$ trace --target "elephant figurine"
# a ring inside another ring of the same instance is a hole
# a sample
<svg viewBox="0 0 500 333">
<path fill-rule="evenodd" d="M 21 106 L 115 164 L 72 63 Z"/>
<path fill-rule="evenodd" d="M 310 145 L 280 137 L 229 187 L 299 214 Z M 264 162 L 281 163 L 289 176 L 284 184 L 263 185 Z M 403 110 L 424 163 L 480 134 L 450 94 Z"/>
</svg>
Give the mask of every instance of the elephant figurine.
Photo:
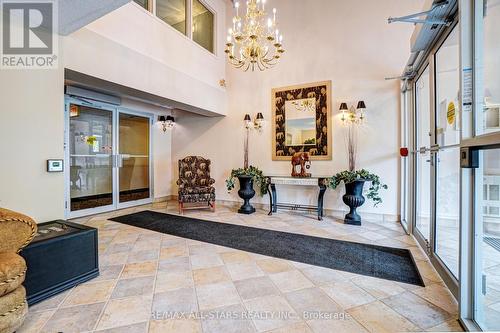
<svg viewBox="0 0 500 333">
<path fill-rule="evenodd" d="M 311 164 L 310 160 L 309 153 L 305 152 L 298 152 L 293 155 L 291 160 L 292 166 L 292 172 L 291 176 L 294 177 L 311 177 L 311 173 L 306 173 L 306 169 L 309 169 Z M 300 164 L 300 172 L 297 172 L 297 168 L 295 167 L 299 166 Z"/>
</svg>

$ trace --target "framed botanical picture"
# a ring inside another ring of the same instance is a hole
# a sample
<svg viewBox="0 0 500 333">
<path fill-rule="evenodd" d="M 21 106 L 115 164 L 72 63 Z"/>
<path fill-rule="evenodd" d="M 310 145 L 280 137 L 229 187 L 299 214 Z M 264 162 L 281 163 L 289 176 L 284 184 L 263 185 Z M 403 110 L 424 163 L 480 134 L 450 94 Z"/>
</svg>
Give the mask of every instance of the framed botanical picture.
<svg viewBox="0 0 500 333">
<path fill-rule="evenodd" d="M 331 97 L 331 81 L 318 82 L 272 89 L 273 126 L 273 133 L 272 156 L 273 160 L 288 160 L 297 152 L 308 152 L 312 160 L 332 160 Z"/>
</svg>

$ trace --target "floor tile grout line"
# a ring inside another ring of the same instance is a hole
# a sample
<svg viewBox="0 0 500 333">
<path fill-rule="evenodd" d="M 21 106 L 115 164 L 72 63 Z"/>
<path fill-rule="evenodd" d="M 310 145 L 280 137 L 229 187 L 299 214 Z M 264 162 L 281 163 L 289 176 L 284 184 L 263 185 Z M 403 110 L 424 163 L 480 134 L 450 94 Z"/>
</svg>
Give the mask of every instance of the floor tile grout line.
<svg viewBox="0 0 500 333">
<path fill-rule="evenodd" d="M 427 328 L 427 329 L 422 327 L 418 324 L 412 321 L 411 319 L 400 312 L 395 308 L 384 302 L 382 301 L 387 299 L 391 297 L 386 297 L 386 298 L 379 300 L 382 302 L 387 306 L 389 307 L 405 318 L 423 331 L 425 331 L 433 327 Z M 452 314 L 438 306 L 426 300 L 418 295 L 414 294 L 416 296 L 426 302 L 437 307 L 445 312 L 448 316 L 448 318 L 434 326 L 437 326 L 449 320 L 453 317 L 453 314 Z M 411 291 L 407 291 L 405 292 L 409 292 Z"/>
<path fill-rule="evenodd" d="M 149 332 L 150 328 L 150 325 L 153 318 L 153 311 L 155 295 L 156 288 L 156 284 L 158 276 L 160 260 L 161 252 L 161 245 L 163 240 L 161 235 L 160 234 L 160 239 L 159 246 L 157 263 L 156 264 L 156 268 L 153 280 L 153 287 L 151 300 L 151 304 L 149 313 L 149 317 L 146 324 L 146 332 Z"/>
<path fill-rule="evenodd" d="M 249 310 L 246 306 L 242 297 L 236 286 L 235 282 L 232 278 L 229 272 L 227 272 L 236 291 L 240 300 L 240 303 L 245 311 L 246 311 L 248 314 Z M 253 320 L 251 319 L 249 320 L 255 332 L 259 332 Z M 224 269 L 227 271 L 227 269 L 224 264 Z M 253 263 L 254 262 L 256 261 L 252 259 Z"/>
<path fill-rule="evenodd" d="M 196 306 L 199 315 L 201 311 L 198 299 L 198 290 L 197 290 L 195 282 L 194 283 L 193 269 L 191 261 L 191 253 L 189 245 L 187 240 L 186 238 L 185 245 L 187 248 L 188 260 L 189 266 L 189 270 L 193 284 L 193 289 L 195 298 Z M 201 319 L 197 322 L 199 322 L 199 326 L 202 332 L 204 331 L 203 324 L 202 320 Z"/>
<path fill-rule="evenodd" d="M 104 305 L 99 314 L 98 318 L 95 323 L 92 331 L 98 330 L 97 329 L 97 328 L 102 319 L 102 318 L 111 298 L 114 290 L 116 288 L 118 281 L 119 281 L 122 274 L 125 269 L 126 263 L 124 263 L 122 268 L 116 279 L 114 279 L 114 283 L 113 287 L 106 300 Z M 133 242 L 135 243 L 137 240 Z M 128 255 L 127 253 L 127 257 L 128 259 Z"/>
<path fill-rule="evenodd" d="M 412 322 L 405 317 L 400 314 L 395 310 L 391 307 L 384 303 L 383 303 L 381 299 L 376 299 L 375 301 L 362 305 L 358 306 L 361 307 L 366 306 L 370 304 L 377 303 L 377 302 L 381 303 L 387 307 L 387 308 L 393 312 L 398 316 L 399 316 L 412 325 L 413 325 L 421 331 L 426 331 L 424 330 L 423 330 L 417 325 Z M 366 329 L 366 330 L 370 332 L 371 331 L 370 328 L 364 325 L 360 322 L 353 316 L 350 313 L 350 316 Z M 357 308 L 355 307 L 353 308 L 351 308 L 351 310 L 355 308 Z"/>
<path fill-rule="evenodd" d="M 312 283 L 314 287 L 318 289 L 340 309 L 344 312 L 347 313 L 347 309 L 345 309 L 332 298 L 322 289 L 320 285 L 318 285 L 311 280 L 307 275 L 303 273 L 301 269 L 297 267 L 295 267 L 296 269 L 300 271 L 302 275 Z M 314 331 L 313 329 L 306 320 L 302 319 L 302 321 L 312 330 L 310 331 Z M 293 306 L 291 303 L 290 305 L 293 309 L 297 311 Z M 357 321 L 354 317 L 350 316 L 354 319 L 357 323 Z M 285 295 L 282 296 L 286 299 Z M 270 280 L 274 283 L 272 279 Z M 304 288 L 302 289 L 306 289 L 308 288 Z M 278 289 L 280 292 L 282 291 Z"/>
<path fill-rule="evenodd" d="M 44 327 L 47 325 L 47 324 L 53 317 L 57 312 L 61 306 L 70 294 L 75 287 L 73 287 L 69 289 L 68 288 L 66 296 L 62 299 L 62 300 L 57 306 L 57 307 L 53 309 L 54 311 L 53 313 L 41 328 L 39 332 L 42 332 Z"/>
</svg>

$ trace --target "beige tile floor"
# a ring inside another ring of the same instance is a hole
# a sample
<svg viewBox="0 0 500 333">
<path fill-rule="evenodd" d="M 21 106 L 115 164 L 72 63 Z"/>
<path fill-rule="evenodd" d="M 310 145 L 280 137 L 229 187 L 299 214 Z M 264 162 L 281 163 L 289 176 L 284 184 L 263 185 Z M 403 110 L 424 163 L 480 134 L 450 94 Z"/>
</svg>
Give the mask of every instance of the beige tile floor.
<svg viewBox="0 0 500 333">
<path fill-rule="evenodd" d="M 237 214 L 232 207 L 219 206 L 216 213 L 201 210 L 185 212 L 187 216 L 215 221 L 373 244 L 407 248 L 411 250 L 427 286 L 420 287 L 279 259 L 159 233 L 109 221 L 110 217 L 147 209 L 177 214 L 175 202 L 143 206 L 81 219 L 76 222 L 99 228 L 100 276 L 32 307 L 24 325 L 18 332 L 217 332 L 383 332 L 416 331 L 461 331 L 457 318 L 457 303 L 412 238 L 406 235 L 397 222 L 365 221 L 361 227 L 345 225 L 333 218 L 326 218 L 319 223 L 314 216 L 282 211 L 272 216 L 261 210 L 250 216 Z"/>
<path fill-rule="evenodd" d="M 483 311 L 483 318 L 480 324 L 484 330 L 493 330 L 497 331 L 500 327 L 500 252 L 489 244 L 483 241 L 480 246 L 481 256 L 481 270 L 486 279 L 486 293 L 480 297 L 477 303 L 477 307 Z M 448 220 L 438 227 L 437 255 L 442 259 L 445 264 L 455 275 L 458 274 L 459 246 L 459 220 Z M 430 229 L 429 220 L 420 218 L 421 223 L 420 227 L 425 230 Z M 498 237 L 498 234 L 486 234 L 486 236 L 493 237 Z"/>
</svg>

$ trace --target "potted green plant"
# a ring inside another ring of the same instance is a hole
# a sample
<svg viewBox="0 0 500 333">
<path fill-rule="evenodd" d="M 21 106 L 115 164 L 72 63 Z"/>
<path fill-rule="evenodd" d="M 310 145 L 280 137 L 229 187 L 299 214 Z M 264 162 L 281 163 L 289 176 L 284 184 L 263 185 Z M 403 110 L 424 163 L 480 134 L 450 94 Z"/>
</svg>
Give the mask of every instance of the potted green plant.
<svg viewBox="0 0 500 333">
<path fill-rule="evenodd" d="M 368 190 L 367 197 L 374 202 L 374 207 L 383 201 L 379 193 L 380 189 L 388 189 L 387 185 L 381 183 L 378 175 L 371 173 L 364 169 L 360 170 L 353 171 L 347 170 L 343 171 L 336 174 L 329 179 L 329 187 L 335 189 L 343 182 L 345 185 L 346 192 L 343 196 L 343 201 L 350 209 L 349 213 L 345 215 L 344 221 L 346 224 L 361 225 L 361 216 L 355 211 L 358 207 L 362 206 L 365 201 L 363 194 L 364 182 L 370 182 L 371 184 Z"/>
<path fill-rule="evenodd" d="M 356 170 L 357 146 L 357 131 L 356 127 L 363 118 L 357 119 L 354 110 L 351 110 L 347 121 L 346 145 L 348 153 L 349 169 L 336 174 L 329 179 L 328 184 L 330 188 L 335 189 L 343 182 L 345 185 L 345 193 L 342 198 L 344 203 L 351 209 L 345 216 L 344 223 L 354 225 L 361 225 L 361 217 L 355 210 L 364 204 L 365 200 L 363 194 L 364 182 L 370 182 L 371 184 L 368 190 L 367 197 L 374 202 L 374 207 L 383 201 L 378 192 L 382 189 L 386 189 L 389 187 L 382 183 L 379 176 L 364 169 Z"/>
<path fill-rule="evenodd" d="M 237 177 L 241 186 L 238 192 L 239 197 L 243 199 L 244 201 L 243 205 L 239 208 L 238 212 L 244 214 L 251 214 L 255 212 L 255 208 L 250 204 L 250 200 L 255 196 L 254 184 L 258 186 L 260 190 L 260 195 L 264 195 L 268 192 L 267 185 L 267 178 L 264 176 L 262 171 L 253 166 L 245 168 L 232 169 L 230 177 L 226 181 L 226 185 L 229 192 L 235 187 L 235 181 Z"/>
</svg>

